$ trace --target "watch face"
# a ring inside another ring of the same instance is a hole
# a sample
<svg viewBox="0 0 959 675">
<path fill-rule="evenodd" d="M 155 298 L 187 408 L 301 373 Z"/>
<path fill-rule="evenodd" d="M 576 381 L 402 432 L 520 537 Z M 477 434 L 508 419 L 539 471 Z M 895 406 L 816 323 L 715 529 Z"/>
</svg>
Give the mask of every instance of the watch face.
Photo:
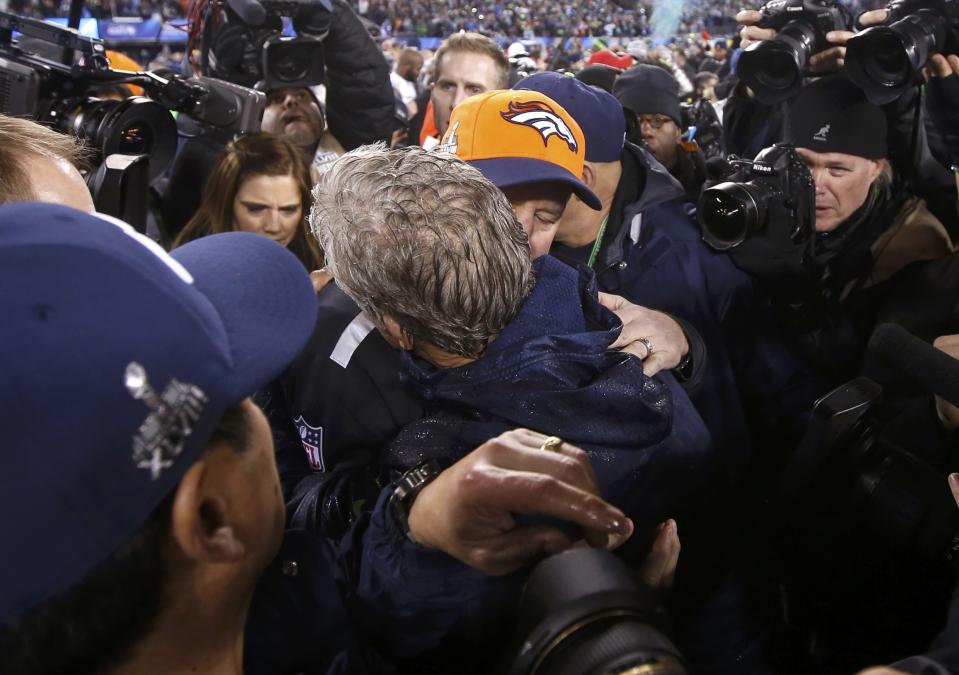
<svg viewBox="0 0 959 675">
<path fill-rule="evenodd" d="M 428 459 L 409 470 L 399 479 L 390 500 L 390 504 L 395 515 L 404 532 L 408 534 L 408 515 L 414 501 L 419 492 L 435 479 L 443 470 L 442 466 L 436 459 Z"/>
</svg>

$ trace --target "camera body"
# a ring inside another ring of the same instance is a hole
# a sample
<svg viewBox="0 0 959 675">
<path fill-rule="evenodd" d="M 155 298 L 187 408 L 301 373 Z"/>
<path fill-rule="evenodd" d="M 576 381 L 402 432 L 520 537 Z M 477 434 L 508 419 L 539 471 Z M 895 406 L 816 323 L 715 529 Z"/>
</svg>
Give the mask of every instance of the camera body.
<svg viewBox="0 0 959 675">
<path fill-rule="evenodd" d="M 764 5 L 760 10 L 762 18 L 757 25 L 763 28 L 770 28 L 781 31 L 791 23 L 798 22 L 808 25 L 823 33 L 834 30 L 836 26 L 842 26 L 844 20 L 835 2 L 827 0 L 772 0 Z"/>
<path fill-rule="evenodd" d="M 848 23 L 847 18 L 838 4 L 830 0 L 772 0 L 761 8 L 762 19 L 758 22 L 758 27 L 775 29 L 779 32 L 774 39 L 753 44 L 745 50 L 740 59 L 737 71 L 742 81 L 752 89 L 756 98 L 764 103 L 771 104 L 783 101 L 795 94 L 802 85 L 803 75 L 810 56 L 827 48 L 826 34 L 831 31 L 847 29 Z"/>
<path fill-rule="evenodd" d="M 201 67 L 202 71 L 231 82 L 265 91 L 283 88 L 299 88 L 323 84 L 325 77 L 325 63 L 323 41 L 330 29 L 333 9 L 330 0 L 229 0 L 225 3 L 213 2 L 204 21 L 204 34 Z M 289 17 L 296 32 L 296 37 L 283 35 L 284 28 L 283 17 Z"/>
<path fill-rule="evenodd" d="M 700 99 L 693 102 L 681 103 L 682 125 L 689 135 L 689 140 L 696 143 L 706 159 L 722 155 L 721 141 L 722 137 L 722 125 L 711 102 L 705 99 Z"/>
<path fill-rule="evenodd" d="M 791 145 L 778 144 L 764 150 L 752 161 L 733 158 L 730 162 L 730 169 L 722 182 L 703 191 L 698 204 L 698 216 L 705 242 L 716 250 L 725 251 L 735 248 L 752 236 L 766 229 L 770 223 L 788 223 L 787 233 L 793 243 L 798 244 L 811 240 L 815 230 L 815 189 L 813 179 L 804 162 Z"/>
<path fill-rule="evenodd" d="M 850 77 L 864 92 L 873 104 L 882 105 L 894 101 L 918 81 L 917 76 L 933 53 L 953 54 L 959 52 L 959 0 L 893 0 L 888 6 L 888 17 L 885 25 L 872 27 L 851 38 L 847 45 L 846 67 Z"/>
</svg>

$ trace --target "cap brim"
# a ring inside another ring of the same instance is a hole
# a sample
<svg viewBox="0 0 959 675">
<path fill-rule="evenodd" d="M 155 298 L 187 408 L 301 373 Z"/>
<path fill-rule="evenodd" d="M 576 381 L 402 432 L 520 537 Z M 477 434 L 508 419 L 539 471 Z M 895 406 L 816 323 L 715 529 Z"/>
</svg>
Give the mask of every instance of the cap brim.
<svg viewBox="0 0 959 675">
<path fill-rule="evenodd" d="M 264 236 L 250 233 L 230 232 L 203 237 L 170 252 L 194 277 L 194 285 L 209 301 L 219 315 L 226 331 L 233 359 L 233 394 L 240 400 L 276 378 L 303 349 L 315 326 L 318 305 L 315 292 L 308 274 L 298 259 L 283 247 Z"/>
<path fill-rule="evenodd" d="M 594 210 L 601 210 L 602 206 L 601 200 L 580 180 L 567 170 L 550 162 L 531 158 L 494 158 L 496 159 L 474 160 L 466 162 L 476 168 L 497 187 L 502 188 L 548 182 L 568 185 L 579 198 Z"/>
</svg>

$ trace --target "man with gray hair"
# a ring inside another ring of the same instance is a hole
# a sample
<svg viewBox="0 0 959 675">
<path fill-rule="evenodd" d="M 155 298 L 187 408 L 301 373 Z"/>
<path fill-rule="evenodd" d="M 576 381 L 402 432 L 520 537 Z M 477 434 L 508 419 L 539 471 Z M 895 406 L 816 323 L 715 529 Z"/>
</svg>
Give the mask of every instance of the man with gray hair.
<svg viewBox="0 0 959 675">
<path fill-rule="evenodd" d="M 403 350 L 402 369 L 409 386 L 426 404 L 425 416 L 407 425 L 379 460 L 389 469 L 401 472 L 430 463 L 456 462 L 476 441 L 518 426 L 556 434 L 555 444 L 571 442 L 586 450 L 595 469 L 600 493 L 641 527 L 638 555 L 653 537 L 652 526 L 684 511 L 707 483 L 715 486 L 717 464 L 704 424 L 671 374 L 647 377 L 640 358 L 610 349 L 623 327 L 617 316 L 599 304 L 593 276 L 587 271 L 573 269 L 547 255 L 530 262 L 529 243 L 506 198 L 479 171 L 451 155 L 408 148 L 396 152 L 370 145 L 341 157 L 315 189 L 310 221 L 338 285 L 349 294 L 391 344 Z M 478 602 L 467 622 L 492 627 L 485 599 Z"/>
<path fill-rule="evenodd" d="M 365 146 L 342 157 L 315 190 L 310 222 L 338 285 L 359 305 L 390 344 L 405 352 L 401 367 L 418 396 L 429 403 L 426 417 L 410 426 L 437 426 L 430 445 L 465 449 L 462 425 L 451 435 L 434 409 L 453 404 L 480 412 L 488 421 L 469 434 L 485 435 L 490 427 L 547 429 L 584 448 L 597 447 L 607 461 L 597 466 L 602 489 L 629 475 L 629 451 L 658 444 L 679 446 L 667 453 L 685 466 L 710 443 L 700 418 L 671 374 L 648 378 L 638 357 L 610 349 L 622 327 L 620 320 L 598 302 L 593 275 L 569 267 L 546 255 L 531 262 L 528 240 L 505 196 L 476 169 L 455 157 L 413 147 L 393 152 L 381 146 Z M 392 453 L 396 469 L 419 461 Z M 406 434 L 393 447 L 403 449 Z M 644 494 L 642 509 L 651 506 Z"/>
<path fill-rule="evenodd" d="M 430 360 L 439 360 L 442 368 L 477 358 L 519 311 L 534 285 L 529 242 L 505 196 L 476 170 L 445 155 L 421 152 L 394 153 L 369 145 L 337 162 L 335 174 L 313 193 L 316 200 L 310 223 L 327 253 L 329 266 L 338 283 L 366 312 L 392 345 Z"/>
</svg>

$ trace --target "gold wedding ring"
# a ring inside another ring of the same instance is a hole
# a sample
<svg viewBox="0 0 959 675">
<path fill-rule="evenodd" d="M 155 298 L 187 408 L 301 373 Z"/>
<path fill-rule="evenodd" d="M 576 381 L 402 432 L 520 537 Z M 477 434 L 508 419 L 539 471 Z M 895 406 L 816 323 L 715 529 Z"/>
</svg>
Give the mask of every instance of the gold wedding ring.
<svg viewBox="0 0 959 675">
<path fill-rule="evenodd" d="M 540 447 L 540 451 L 554 452 L 558 452 L 564 441 L 560 438 L 556 436 L 551 436 L 546 438 Z"/>
</svg>

